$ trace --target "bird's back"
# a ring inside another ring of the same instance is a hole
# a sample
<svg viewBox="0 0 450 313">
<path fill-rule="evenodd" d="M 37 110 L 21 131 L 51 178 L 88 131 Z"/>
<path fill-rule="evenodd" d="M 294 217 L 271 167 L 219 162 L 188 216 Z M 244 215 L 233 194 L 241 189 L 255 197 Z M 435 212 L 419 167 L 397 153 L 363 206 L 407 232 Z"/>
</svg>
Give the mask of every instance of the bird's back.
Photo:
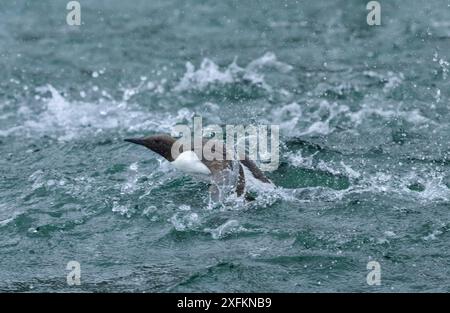
<svg viewBox="0 0 450 313">
<path fill-rule="evenodd" d="M 227 160 L 227 154 L 226 145 L 221 141 L 210 139 L 203 139 L 203 147 L 208 144 L 208 149 L 202 149 L 202 156 L 198 156 L 201 162 L 210 170 L 213 181 L 225 181 L 224 177 L 230 173 L 235 173 L 236 179 L 235 178 L 236 191 L 238 195 L 242 195 L 245 190 L 246 179 L 245 178 L 245 172 L 249 172 L 254 178 L 264 183 L 272 183 L 257 166 L 254 161 L 253 161 L 246 156 L 240 160 L 232 161 L 234 160 Z M 196 151 L 192 146 L 190 151 Z M 243 170 L 245 166 L 248 171 Z M 226 180 L 229 181 L 228 175 Z M 220 154 L 221 158 L 217 158 Z"/>
</svg>

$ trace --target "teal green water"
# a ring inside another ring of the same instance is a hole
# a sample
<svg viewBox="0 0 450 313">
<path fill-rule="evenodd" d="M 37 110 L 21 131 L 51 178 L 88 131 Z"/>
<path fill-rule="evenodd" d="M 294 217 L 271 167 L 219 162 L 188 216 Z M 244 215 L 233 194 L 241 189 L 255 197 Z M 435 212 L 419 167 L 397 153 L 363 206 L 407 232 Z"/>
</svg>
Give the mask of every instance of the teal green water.
<svg viewBox="0 0 450 313">
<path fill-rule="evenodd" d="M 450 108 L 450 1 L 382 1 L 382 26 L 370 27 L 366 24 L 366 1 L 118 1 L 81 1 L 82 24 L 79 28 L 66 26 L 66 1 L 17 1 L 0 1 L 0 291 L 174 292 L 233 291 L 299 292 L 308 291 L 361 291 L 365 292 L 450 291 Z M 122 138 L 170 131 L 177 123 L 190 123 L 193 115 L 202 116 L 205 124 L 279 124 L 281 129 L 281 163 L 278 170 L 268 174 L 278 186 L 273 192 L 260 192 L 250 204 L 226 203 L 221 209 L 208 210 L 207 185 L 182 175 L 149 151 L 124 143 Z M 66 284 L 66 264 L 73 259 L 81 264 L 81 285 L 71 287 Z M 367 263 L 374 260 L 381 264 L 381 286 L 370 286 L 366 283 Z"/>
</svg>

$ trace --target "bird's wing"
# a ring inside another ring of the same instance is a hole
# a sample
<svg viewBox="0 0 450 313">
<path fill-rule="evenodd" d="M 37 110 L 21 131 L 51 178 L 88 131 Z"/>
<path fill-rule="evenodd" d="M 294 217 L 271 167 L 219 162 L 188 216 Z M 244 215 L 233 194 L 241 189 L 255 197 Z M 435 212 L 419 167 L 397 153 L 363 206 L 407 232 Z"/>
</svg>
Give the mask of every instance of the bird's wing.
<svg viewBox="0 0 450 313">
<path fill-rule="evenodd" d="M 262 182 L 267 183 L 272 183 L 257 166 L 246 154 L 244 158 L 243 156 L 240 161 L 242 165 L 246 167 L 251 173 L 254 177 Z M 213 160 L 211 161 L 201 160 L 213 171 L 220 171 L 227 167 L 229 167 L 231 162 L 225 162 Z M 222 152 L 222 159 L 226 161 L 226 145 L 220 141 L 215 140 L 211 142 L 213 143 L 212 153 L 214 153 L 216 150 Z M 203 141 L 203 145 L 209 140 L 205 139 Z"/>
<path fill-rule="evenodd" d="M 242 165 L 244 165 L 252 174 L 255 178 L 265 183 L 272 183 L 256 165 L 255 163 L 246 156 L 245 159 L 244 159 L 240 161 Z"/>
</svg>

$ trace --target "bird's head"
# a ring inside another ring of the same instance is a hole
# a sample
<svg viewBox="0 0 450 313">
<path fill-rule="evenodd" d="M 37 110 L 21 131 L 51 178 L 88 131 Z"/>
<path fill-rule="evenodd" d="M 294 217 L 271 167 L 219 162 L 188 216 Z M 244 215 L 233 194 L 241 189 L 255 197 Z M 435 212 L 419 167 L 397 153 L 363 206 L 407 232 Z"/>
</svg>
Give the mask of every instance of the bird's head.
<svg viewBox="0 0 450 313">
<path fill-rule="evenodd" d="M 146 137 L 140 138 L 135 138 L 125 139 L 125 141 L 144 146 L 149 149 L 157 153 L 162 156 L 166 159 L 171 162 L 174 160 L 172 156 L 172 147 L 176 140 L 169 135 L 165 134 L 157 134 L 159 135 L 154 135 Z"/>
</svg>

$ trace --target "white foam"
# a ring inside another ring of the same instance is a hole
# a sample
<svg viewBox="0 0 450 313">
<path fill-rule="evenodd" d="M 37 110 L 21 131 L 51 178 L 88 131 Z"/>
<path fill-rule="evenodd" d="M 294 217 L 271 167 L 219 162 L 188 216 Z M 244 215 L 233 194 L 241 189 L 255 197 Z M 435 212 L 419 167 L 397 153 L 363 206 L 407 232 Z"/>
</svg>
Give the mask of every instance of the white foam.
<svg viewBox="0 0 450 313">
<path fill-rule="evenodd" d="M 302 152 L 303 151 L 299 150 L 295 152 L 288 152 L 286 156 L 289 163 L 294 166 L 303 168 L 312 169 L 314 168 L 314 158 L 317 154 L 319 152 L 315 152 L 314 154 L 307 156 L 303 156 Z"/>
<path fill-rule="evenodd" d="M 114 202 L 112 210 L 112 212 L 118 213 L 123 216 L 130 218 L 133 212 L 127 207 L 127 206 L 119 204 L 118 202 Z"/>
<path fill-rule="evenodd" d="M 192 212 L 184 215 L 177 213 L 170 218 L 169 220 L 177 231 L 184 231 L 197 228 L 201 223 L 201 219 L 197 213 Z"/>
<path fill-rule="evenodd" d="M 121 193 L 122 195 L 135 193 L 134 192 L 138 189 L 137 183 L 139 179 L 141 176 L 138 172 L 138 163 L 135 162 L 130 165 L 129 168 L 127 177 L 127 181 L 122 185 L 121 186 Z"/>
<path fill-rule="evenodd" d="M 289 65 L 278 61 L 274 53 L 269 52 L 257 59 L 252 61 L 244 68 L 239 66 L 236 59 L 224 69 L 222 71 L 219 66 L 210 59 L 207 58 L 203 59 L 198 69 L 196 70 L 194 65 L 188 61 L 186 64 L 186 72 L 174 89 L 175 91 L 196 90 L 202 90 L 211 85 L 212 84 L 218 84 L 222 85 L 240 82 L 243 81 L 247 81 L 254 85 L 259 86 L 269 91 L 272 89 L 264 80 L 264 76 L 261 72 L 263 68 L 270 67 L 274 68 L 279 71 L 285 73 L 293 68 Z"/>
<path fill-rule="evenodd" d="M 364 71 L 363 74 L 369 77 L 373 78 L 377 78 L 379 81 L 384 83 L 383 90 L 386 93 L 400 86 L 404 79 L 404 74 L 400 72 L 401 73 L 395 73 L 391 71 L 389 71 L 385 74 L 374 71 Z"/>
<path fill-rule="evenodd" d="M 245 228 L 241 227 L 238 221 L 236 220 L 230 220 L 214 229 L 205 228 L 205 232 L 206 232 L 210 233 L 213 239 L 221 239 L 235 232 L 245 230 Z"/>
<path fill-rule="evenodd" d="M 443 234 L 444 233 L 440 230 L 434 230 L 433 232 L 423 237 L 423 240 L 428 241 L 432 240 L 436 240 L 439 235 Z"/>
<path fill-rule="evenodd" d="M 0 227 L 1 227 L 5 226 L 11 222 L 16 218 L 14 217 L 10 217 L 12 218 L 7 218 L 3 220 L 0 220 Z"/>
<path fill-rule="evenodd" d="M 272 109 L 265 122 L 280 125 L 281 130 L 285 136 L 329 135 L 336 131 L 335 125 L 345 125 L 346 121 L 354 132 L 364 131 L 365 128 L 358 129 L 358 126 L 364 125 L 368 122 L 381 118 L 382 120 L 389 121 L 396 118 L 401 118 L 414 125 L 427 127 L 433 125 L 439 125 L 423 115 L 418 109 L 406 110 L 402 110 L 398 104 L 384 103 L 384 107 L 380 107 L 380 103 L 375 101 L 375 99 L 368 99 L 361 104 L 359 109 L 355 110 L 351 110 L 347 105 L 343 105 L 336 102 L 330 102 L 326 100 L 314 101 L 301 105 L 296 102 L 291 103 L 278 108 Z"/>
<path fill-rule="evenodd" d="M 15 219 L 20 213 L 16 210 L 11 207 L 11 206 L 4 204 L 0 203 L 0 227 L 6 226 L 7 225 L 11 222 L 15 220 Z"/>
<path fill-rule="evenodd" d="M 41 93 L 50 92 L 51 96 L 48 100 L 44 100 L 43 110 L 38 114 L 33 113 L 26 105 L 21 107 L 17 113 L 19 120 L 23 120 L 22 124 L 0 132 L 0 136 L 8 136 L 14 134 L 31 136 L 44 134 L 65 141 L 103 132 L 109 130 L 121 130 L 129 132 L 147 132 L 151 131 L 164 132 L 170 132 L 174 125 L 189 119 L 193 116 L 193 112 L 185 108 L 180 109 L 174 114 L 170 112 L 157 113 L 144 111 L 138 106 L 125 102 L 105 101 L 101 98 L 98 103 L 80 102 L 70 102 L 63 97 L 53 86 L 49 85 L 37 89 Z"/>
</svg>

